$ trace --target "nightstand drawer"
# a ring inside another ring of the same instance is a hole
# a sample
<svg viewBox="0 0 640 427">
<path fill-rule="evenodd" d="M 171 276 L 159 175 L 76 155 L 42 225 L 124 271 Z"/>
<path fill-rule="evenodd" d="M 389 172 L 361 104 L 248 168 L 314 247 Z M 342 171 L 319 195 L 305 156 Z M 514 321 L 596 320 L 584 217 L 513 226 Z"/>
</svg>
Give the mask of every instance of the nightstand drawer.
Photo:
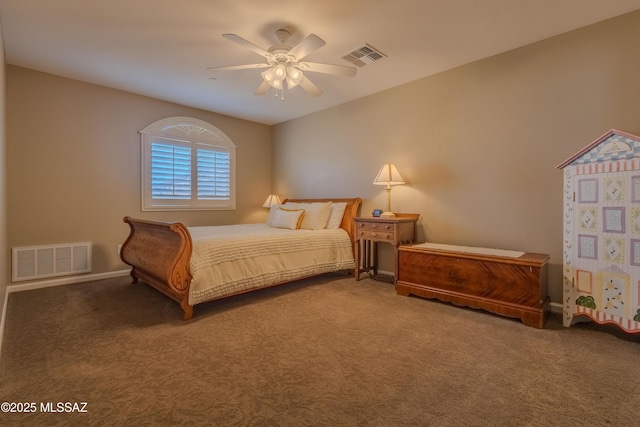
<svg viewBox="0 0 640 427">
<path fill-rule="evenodd" d="M 357 222 L 357 228 L 359 232 L 360 230 L 367 231 L 378 231 L 382 232 L 384 231 L 393 233 L 394 229 L 394 225 L 389 223 L 362 222 Z"/>
<path fill-rule="evenodd" d="M 362 228 L 357 230 L 357 238 L 360 239 L 378 241 L 383 241 L 394 242 L 394 234 L 393 230 L 389 231 L 379 230 L 367 230 Z"/>
</svg>

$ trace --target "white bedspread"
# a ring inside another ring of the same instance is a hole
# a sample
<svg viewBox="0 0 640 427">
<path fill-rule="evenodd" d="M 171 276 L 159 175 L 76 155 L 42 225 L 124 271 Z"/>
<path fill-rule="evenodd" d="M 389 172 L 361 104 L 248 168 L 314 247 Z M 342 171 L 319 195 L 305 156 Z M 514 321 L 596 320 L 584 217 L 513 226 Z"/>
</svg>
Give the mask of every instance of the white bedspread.
<svg viewBox="0 0 640 427">
<path fill-rule="evenodd" d="M 193 278 L 190 288 L 189 304 L 193 305 L 219 297 L 323 273 L 355 268 L 351 241 L 348 234 L 342 229 L 306 230 L 292 230 L 273 228 L 265 224 L 244 224 L 224 226 L 189 227 L 193 245 L 193 251 L 190 265 Z"/>
</svg>

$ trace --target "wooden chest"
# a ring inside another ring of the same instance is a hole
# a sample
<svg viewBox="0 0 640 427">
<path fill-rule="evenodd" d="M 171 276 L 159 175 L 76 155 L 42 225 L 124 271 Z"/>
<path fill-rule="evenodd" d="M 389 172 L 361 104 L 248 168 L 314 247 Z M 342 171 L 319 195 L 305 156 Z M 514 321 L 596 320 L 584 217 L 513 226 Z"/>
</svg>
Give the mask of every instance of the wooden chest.
<svg viewBox="0 0 640 427">
<path fill-rule="evenodd" d="M 419 245 L 399 246 L 399 270 L 396 290 L 399 295 L 407 296 L 411 294 L 421 297 L 434 298 L 457 305 L 481 309 L 497 314 L 521 319 L 524 324 L 532 327 L 543 328 L 548 314 L 550 300 L 547 293 L 547 281 L 549 256 L 545 254 L 525 253 L 518 257 L 510 257 L 471 253 L 453 250 L 420 249 Z"/>
</svg>

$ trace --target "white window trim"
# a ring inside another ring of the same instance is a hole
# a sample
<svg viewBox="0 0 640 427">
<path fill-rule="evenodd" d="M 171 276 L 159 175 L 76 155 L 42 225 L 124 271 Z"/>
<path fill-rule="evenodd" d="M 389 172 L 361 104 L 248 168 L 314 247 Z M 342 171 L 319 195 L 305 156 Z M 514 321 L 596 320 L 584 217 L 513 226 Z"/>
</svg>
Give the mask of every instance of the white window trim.
<svg viewBox="0 0 640 427">
<path fill-rule="evenodd" d="M 236 146 L 226 134 L 216 127 L 204 121 L 188 117 L 169 117 L 155 122 L 140 131 L 141 137 L 141 157 L 142 211 L 176 211 L 199 210 L 236 210 Z M 230 153 L 230 196 L 228 200 L 220 201 L 210 201 L 205 204 L 198 202 L 192 203 L 160 202 L 154 201 L 151 196 L 151 144 L 155 138 L 167 139 L 190 144 L 200 143 L 214 146 Z"/>
</svg>

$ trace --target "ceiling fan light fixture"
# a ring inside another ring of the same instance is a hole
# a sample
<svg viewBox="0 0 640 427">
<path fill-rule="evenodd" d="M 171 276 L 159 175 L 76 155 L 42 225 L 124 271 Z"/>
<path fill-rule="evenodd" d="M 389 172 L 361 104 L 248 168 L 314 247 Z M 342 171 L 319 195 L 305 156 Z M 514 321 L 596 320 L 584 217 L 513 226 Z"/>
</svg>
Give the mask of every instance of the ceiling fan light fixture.
<svg viewBox="0 0 640 427">
<path fill-rule="evenodd" d="M 264 81 L 274 88 L 277 89 L 283 89 L 283 81 L 288 78 L 287 67 L 283 64 L 278 64 L 261 73 Z"/>
<path fill-rule="evenodd" d="M 276 66 L 272 68 L 275 79 L 282 81 L 286 78 L 287 74 L 286 66 L 283 64 L 277 64 Z"/>
<path fill-rule="evenodd" d="M 269 68 L 269 69 L 261 73 L 264 80 L 264 81 L 270 85 L 273 85 L 273 82 L 276 81 L 273 68 Z"/>
<path fill-rule="evenodd" d="M 302 71 L 294 67 L 290 66 L 288 67 L 287 68 L 287 75 L 286 80 L 288 88 L 291 89 L 299 84 L 303 77 L 303 75 Z"/>
<path fill-rule="evenodd" d="M 259 68 L 264 70 L 261 74 L 263 81 L 255 92 L 255 95 L 263 95 L 272 87 L 283 96 L 283 89 L 286 80 L 287 87 L 291 89 L 299 85 L 305 91 L 312 96 L 320 96 L 323 92 L 302 72 L 307 71 L 311 72 L 352 77 L 356 75 L 356 68 L 338 65 L 319 63 L 305 63 L 300 61 L 307 56 L 325 45 L 325 41 L 314 34 L 310 34 L 293 47 L 286 45 L 287 40 L 291 34 L 288 30 L 281 29 L 275 32 L 280 45 L 272 46 L 266 50 L 250 42 L 235 34 L 223 34 L 223 37 L 246 48 L 264 57 L 267 63 L 252 64 L 208 68 L 212 70 L 238 70 Z"/>
<path fill-rule="evenodd" d="M 297 83 L 298 83 L 302 80 L 303 76 L 303 75 L 302 71 L 294 67 L 291 66 L 287 68 L 287 76 Z"/>
<path fill-rule="evenodd" d="M 288 89 L 291 89 L 297 86 L 298 86 L 299 82 L 295 82 L 294 80 L 289 77 L 287 77 L 286 80 Z"/>
</svg>

